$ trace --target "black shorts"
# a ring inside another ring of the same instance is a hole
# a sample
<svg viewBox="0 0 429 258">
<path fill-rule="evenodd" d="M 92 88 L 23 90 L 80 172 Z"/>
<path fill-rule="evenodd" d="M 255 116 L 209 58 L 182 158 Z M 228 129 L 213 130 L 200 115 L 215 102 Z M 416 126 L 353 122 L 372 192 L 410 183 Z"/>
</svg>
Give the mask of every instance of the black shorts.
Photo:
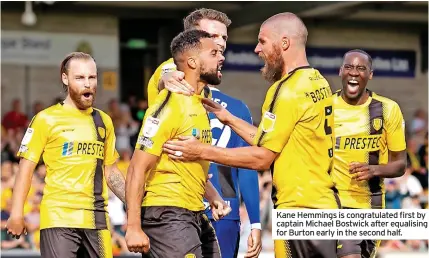
<svg viewBox="0 0 429 258">
<path fill-rule="evenodd" d="M 150 250 L 148 254 L 143 254 L 143 258 L 193 258 L 208 257 L 221 258 L 220 251 L 215 232 L 208 218 L 204 213 L 204 211 L 196 212 L 177 207 L 158 206 L 142 207 L 142 229 L 149 238 L 150 244 Z"/>
<path fill-rule="evenodd" d="M 275 240 L 275 257 L 278 258 L 335 258 L 336 254 L 337 240 Z"/>
<path fill-rule="evenodd" d="M 363 258 L 372 258 L 376 257 L 376 253 L 377 249 L 380 245 L 381 241 L 379 240 L 339 240 L 338 243 L 337 250 L 337 254 L 338 258 L 344 257 L 348 255 L 354 254 L 358 254 L 359 255 Z M 355 208 L 343 207 L 343 209 L 353 209 Z M 381 204 L 381 199 L 377 202 Z"/>
<path fill-rule="evenodd" d="M 372 258 L 376 257 L 376 253 L 377 249 L 379 246 L 381 241 L 379 240 L 339 240 L 337 250 L 337 254 L 338 258 L 344 257 L 348 255 L 355 254 L 356 254 L 360 255 L 360 257 L 365 258 Z"/>
<path fill-rule="evenodd" d="M 40 245 L 41 257 L 46 258 L 113 258 L 112 251 L 111 234 L 109 230 L 86 229 L 70 228 L 49 228 L 40 230 Z"/>
</svg>

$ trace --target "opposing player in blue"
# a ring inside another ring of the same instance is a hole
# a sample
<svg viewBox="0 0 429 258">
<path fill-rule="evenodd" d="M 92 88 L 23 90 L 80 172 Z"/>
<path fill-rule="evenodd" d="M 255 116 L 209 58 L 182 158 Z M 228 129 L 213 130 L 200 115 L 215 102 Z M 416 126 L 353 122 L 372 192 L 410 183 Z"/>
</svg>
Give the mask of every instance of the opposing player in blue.
<svg viewBox="0 0 429 258">
<path fill-rule="evenodd" d="M 245 169 L 229 167 L 212 162 L 208 173 L 212 175 L 211 181 L 223 198 L 229 205 L 232 209 L 229 215 L 218 221 L 214 221 L 211 216 L 211 212 L 207 213 L 215 229 L 221 249 L 222 257 L 237 257 L 239 247 L 240 233 L 240 219 L 239 215 L 240 199 L 240 193 L 245 203 L 252 229 L 251 234 L 248 239 L 248 251 L 245 257 L 257 257 L 261 249 L 261 230 L 259 206 L 259 195 L 258 176 L 256 171 L 245 171 Z M 228 148 L 232 148 L 248 146 L 248 144 L 229 127 L 221 123 L 214 114 L 210 113 L 209 115 L 212 132 L 212 144 L 219 147 Z M 211 87 L 212 99 L 226 108 L 231 113 L 252 124 L 252 120 L 250 112 L 247 106 L 240 100 L 231 97 L 223 93 L 215 88 Z"/>
<path fill-rule="evenodd" d="M 259 194 L 258 175 L 256 171 L 251 171 L 219 165 L 212 163 L 209 172 L 212 176 L 210 180 L 217 190 L 233 210 L 218 222 L 213 219 L 210 212 L 207 213 L 215 229 L 223 258 L 236 258 L 238 253 L 240 234 L 240 223 L 239 210 L 241 198 L 244 200 L 252 228 L 248 241 L 248 249 L 245 257 L 258 257 L 262 249 L 261 240 L 261 228 L 259 210 Z M 227 28 L 231 22 L 226 14 L 212 9 L 201 8 L 190 13 L 184 20 L 184 30 L 196 29 L 203 30 L 211 34 L 222 54 L 226 48 L 227 34 Z M 184 79 L 184 74 L 177 70 L 171 58 L 159 66 L 150 80 L 148 86 L 148 97 L 149 105 L 163 87 L 170 91 L 188 95 L 193 95 L 193 89 Z M 248 146 L 230 127 L 223 125 L 213 114 L 209 114 L 212 131 L 212 143 L 218 147 L 231 148 Z M 230 113 L 252 124 L 250 112 L 247 106 L 241 101 L 233 98 L 221 92 L 217 88 L 211 88 L 203 91 L 206 96 L 223 105 Z"/>
</svg>

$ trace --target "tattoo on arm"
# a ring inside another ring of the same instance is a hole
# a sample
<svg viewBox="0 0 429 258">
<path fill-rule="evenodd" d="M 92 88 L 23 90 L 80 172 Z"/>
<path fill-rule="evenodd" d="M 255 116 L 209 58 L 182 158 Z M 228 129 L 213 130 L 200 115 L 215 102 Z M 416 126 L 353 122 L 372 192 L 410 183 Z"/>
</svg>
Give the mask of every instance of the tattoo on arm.
<svg viewBox="0 0 429 258">
<path fill-rule="evenodd" d="M 251 133 L 250 136 L 251 139 L 254 139 L 255 138 L 255 134 L 253 133 Z"/>
<path fill-rule="evenodd" d="M 107 179 L 107 184 L 108 182 L 109 187 L 116 196 L 124 203 L 126 202 L 125 199 L 125 180 L 121 173 L 115 169 L 112 169 Z"/>
</svg>

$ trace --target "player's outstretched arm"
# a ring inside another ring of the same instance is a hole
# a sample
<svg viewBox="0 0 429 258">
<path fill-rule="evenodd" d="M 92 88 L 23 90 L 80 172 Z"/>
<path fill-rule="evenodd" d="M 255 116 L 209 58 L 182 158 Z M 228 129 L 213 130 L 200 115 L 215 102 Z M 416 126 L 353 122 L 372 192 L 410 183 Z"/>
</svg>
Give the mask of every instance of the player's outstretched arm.
<svg viewBox="0 0 429 258">
<path fill-rule="evenodd" d="M 224 217 L 230 213 L 232 209 L 227 204 L 219 194 L 215 187 L 213 185 L 210 181 L 207 181 L 204 197 L 209 203 L 211 207 L 213 217 L 216 221 Z"/>
<path fill-rule="evenodd" d="M 19 238 L 22 233 L 26 233 L 25 225 L 24 220 L 24 205 L 30 189 L 32 180 L 32 177 L 37 164 L 29 160 L 22 158 L 19 164 L 19 170 L 16 177 L 13 189 L 12 201 L 12 205 L 10 217 L 7 222 L 6 226 L 8 233 L 12 235 L 15 238 Z"/>
<path fill-rule="evenodd" d="M 179 137 L 179 141 L 167 141 L 163 146 L 163 151 L 168 154 L 171 159 L 183 161 L 192 161 L 200 159 L 206 160 L 233 167 L 246 168 L 260 171 L 269 169 L 277 155 L 277 153 L 263 147 L 254 146 L 237 148 L 222 148 L 202 143 L 194 137 L 185 136 L 187 137 Z M 181 156 L 176 156 L 177 151 L 181 152 Z"/>
<path fill-rule="evenodd" d="M 127 173 L 126 184 L 126 191 L 127 221 L 127 231 L 125 236 L 128 248 L 132 252 L 148 253 L 150 246 L 149 239 L 143 231 L 141 227 L 141 206 L 144 194 L 145 176 L 155 165 L 158 160 L 158 157 L 140 150 L 136 149 L 131 160 Z"/>
<path fill-rule="evenodd" d="M 125 179 L 123 175 L 119 169 L 118 170 L 117 165 L 115 162 L 113 165 L 109 165 L 104 167 L 104 175 L 106 179 L 106 182 L 108 186 L 117 197 L 124 203 L 126 203 L 125 194 Z"/>
<path fill-rule="evenodd" d="M 254 139 L 257 133 L 258 128 L 242 119 L 237 117 L 233 115 L 228 111 L 221 105 L 207 98 L 202 100 L 202 102 L 207 111 L 214 113 L 219 120 L 224 124 L 227 125 L 249 144 L 252 145 L 254 144 Z"/>
</svg>

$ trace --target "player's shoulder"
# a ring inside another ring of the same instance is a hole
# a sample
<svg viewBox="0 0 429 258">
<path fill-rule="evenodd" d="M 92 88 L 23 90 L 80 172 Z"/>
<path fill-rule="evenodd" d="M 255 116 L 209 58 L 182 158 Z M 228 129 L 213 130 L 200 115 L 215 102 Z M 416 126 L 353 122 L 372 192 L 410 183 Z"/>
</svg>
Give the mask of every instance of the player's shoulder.
<svg viewBox="0 0 429 258">
<path fill-rule="evenodd" d="M 181 106 L 177 104 L 185 102 L 188 98 L 187 96 L 180 94 L 171 92 L 166 89 L 162 89 L 156 97 L 154 101 L 154 104 L 149 108 L 154 109 L 160 109 L 160 108 L 164 109 L 179 106 Z"/>
<path fill-rule="evenodd" d="M 370 91 L 370 96 L 371 94 L 372 99 L 381 102 L 383 105 L 383 109 L 386 109 L 386 111 L 389 111 L 396 108 L 399 108 L 399 104 L 395 101 L 394 100 L 384 96 L 378 94 L 374 92 Z"/>
<path fill-rule="evenodd" d="M 110 116 L 105 112 L 100 109 L 96 108 L 93 108 L 94 111 L 99 113 L 104 123 L 111 124 L 112 124 L 112 120 Z"/>
<path fill-rule="evenodd" d="M 55 119 L 55 117 L 61 110 L 62 105 L 60 103 L 56 103 L 58 104 L 55 104 L 42 110 L 36 114 L 33 118 L 33 120 L 35 119 L 42 120 Z"/>
</svg>

